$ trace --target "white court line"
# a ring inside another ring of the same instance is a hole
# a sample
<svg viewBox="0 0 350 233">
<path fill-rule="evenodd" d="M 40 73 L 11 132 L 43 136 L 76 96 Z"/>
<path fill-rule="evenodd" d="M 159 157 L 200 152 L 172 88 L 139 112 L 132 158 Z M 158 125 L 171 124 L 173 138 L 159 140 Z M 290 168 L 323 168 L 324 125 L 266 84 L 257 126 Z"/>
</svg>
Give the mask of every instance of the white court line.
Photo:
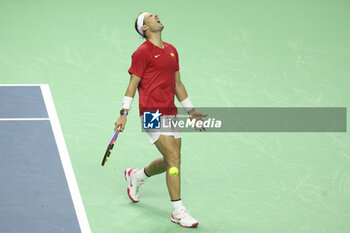
<svg viewBox="0 0 350 233">
<path fill-rule="evenodd" d="M 65 174 L 75 209 L 80 227 L 82 233 L 91 233 L 91 231 L 83 204 L 82 200 L 78 186 L 74 173 L 62 131 L 57 114 L 54 104 L 48 83 L 40 85 L 45 104 L 46 106 L 51 123 L 52 128 L 58 149 Z"/>
<path fill-rule="evenodd" d="M 37 121 L 44 120 L 42 121 L 49 120 L 51 119 L 47 118 L 0 118 L 0 121 Z"/>
</svg>

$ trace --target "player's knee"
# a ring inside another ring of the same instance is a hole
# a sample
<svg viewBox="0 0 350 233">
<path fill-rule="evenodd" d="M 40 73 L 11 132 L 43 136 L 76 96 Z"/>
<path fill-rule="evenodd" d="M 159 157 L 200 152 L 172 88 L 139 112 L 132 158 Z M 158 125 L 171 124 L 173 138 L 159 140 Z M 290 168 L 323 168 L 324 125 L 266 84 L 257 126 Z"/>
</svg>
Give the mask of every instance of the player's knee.
<svg viewBox="0 0 350 233">
<path fill-rule="evenodd" d="M 171 153 L 168 158 L 167 161 L 169 166 L 171 167 L 173 166 L 178 167 L 180 165 L 181 161 L 181 157 L 179 152 L 173 152 L 175 153 Z"/>
</svg>

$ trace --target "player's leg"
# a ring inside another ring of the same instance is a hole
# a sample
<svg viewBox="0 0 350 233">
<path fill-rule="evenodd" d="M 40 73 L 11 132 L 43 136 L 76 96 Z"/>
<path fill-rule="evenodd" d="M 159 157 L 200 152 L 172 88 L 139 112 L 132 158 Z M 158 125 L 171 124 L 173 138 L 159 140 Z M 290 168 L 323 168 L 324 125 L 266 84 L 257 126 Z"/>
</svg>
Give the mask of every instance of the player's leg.
<svg viewBox="0 0 350 233">
<path fill-rule="evenodd" d="M 181 138 L 176 138 L 176 139 L 172 136 L 167 136 L 161 135 L 156 143 L 155 143 L 158 149 L 163 155 L 166 162 L 167 170 L 166 174 L 166 178 L 168 189 L 172 202 L 172 206 L 173 208 L 171 217 L 171 221 L 179 224 L 184 227 L 195 227 L 198 225 L 198 221 L 191 216 L 186 210 L 184 206 L 180 197 L 180 177 L 181 171 L 180 173 L 181 155 Z M 168 171 L 172 167 L 176 167 L 179 169 L 179 173 L 174 176 L 170 175 Z"/>
<path fill-rule="evenodd" d="M 146 167 L 144 171 L 148 176 L 152 176 L 163 173 L 165 172 L 167 167 L 164 157 L 162 157 L 153 161 Z"/>
<path fill-rule="evenodd" d="M 163 173 L 167 170 L 167 164 L 163 156 L 160 158 L 156 159 L 149 164 L 144 170 L 145 175 L 149 177 L 152 176 Z M 181 149 L 181 138 L 176 138 L 175 141 L 175 143 L 179 152 Z M 138 173 L 142 172 L 142 170 L 141 169 Z"/>
<path fill-rule="evenodd" d="M 177 147 L 180 152 L 181 155 L 181 138 L 175 138 L 175 143 Z"/>
<path fill-rule="evenodd" d="M 155 144 L 157 148 L 161 153 L 164 157 L 166 164 L 166 180 L 171 200 L 179 200 L 180 198 L 180 172 L 181 174 L 180 167 L 180 152 L 179 147 L 175 141 L 174 137 L 172 136 L 160 135 L 158 140 L 155 143 Z M 170 175 L 168 171 L 171 167 L 176 167 L 180 170 L 178 174 L 174 176 Z"/>
<path fill-rule="evenodd" d="M 163 156 L 160 158 L 156 159 L 150 163 L 146 168 L 145 166 L 144 172 L 148 177 L 156 175 L 163 173 L 167 170 L 167 164 Z M 181 151 L 181 138 L 176 138 L 175 141 L 176 146 L 177 146 L 179 151 Z"/>
<path fill-rule="evenodd" d="M 164 156 L 153 161 L 146 167 L 144 172 L 149 176 L 152 176 L 163 173 L 164 172 L 167 170 L 167 164 L 164 158 Z M 176 138 L 175 141 L 176 146 L 178 147 L 178 151 L 181 151 L 181 138 Z"/>
</svg>

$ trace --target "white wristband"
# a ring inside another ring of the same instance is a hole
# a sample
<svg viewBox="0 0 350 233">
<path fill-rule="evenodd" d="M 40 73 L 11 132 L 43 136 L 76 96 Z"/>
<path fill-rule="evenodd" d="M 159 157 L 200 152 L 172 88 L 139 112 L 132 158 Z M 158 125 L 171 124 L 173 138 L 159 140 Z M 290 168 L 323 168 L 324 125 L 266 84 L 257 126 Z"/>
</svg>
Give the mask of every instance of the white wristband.
<svg viewBox="0 0 350 233">
<path fill-rule="evenodd" d="M 188 97 L 186 99 L 179 103 L 184 107 L 184 108 L 187 112 L 191 111 L 194 107 Z"/>
<path fill-rule="evenodd" d="M 122 108 L 125 109 L 131 110 L 131 106 L 133 101 L 133 98 L 128 96 L 125 96 L 123 97 Z"/>
</svg>

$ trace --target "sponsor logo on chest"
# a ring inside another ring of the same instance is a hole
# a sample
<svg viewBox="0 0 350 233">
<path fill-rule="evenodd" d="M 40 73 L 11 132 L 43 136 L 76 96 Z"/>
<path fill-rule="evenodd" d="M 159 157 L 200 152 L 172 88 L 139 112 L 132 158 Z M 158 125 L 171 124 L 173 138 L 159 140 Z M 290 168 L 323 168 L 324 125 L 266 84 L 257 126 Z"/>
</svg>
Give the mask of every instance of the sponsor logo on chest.
<svg viewBox="0 0 350 233">
<path fill-rule="evenodd" d="M 157 58 L 161 56 L 161 54 L 156 54 L 155 53 L 154 58 Z M 171 52 L 169 53 L 171 57 L 175 57 L 175 54 Z M 163 56 L 167 54 L 166 52 Z"/>
</svg>

